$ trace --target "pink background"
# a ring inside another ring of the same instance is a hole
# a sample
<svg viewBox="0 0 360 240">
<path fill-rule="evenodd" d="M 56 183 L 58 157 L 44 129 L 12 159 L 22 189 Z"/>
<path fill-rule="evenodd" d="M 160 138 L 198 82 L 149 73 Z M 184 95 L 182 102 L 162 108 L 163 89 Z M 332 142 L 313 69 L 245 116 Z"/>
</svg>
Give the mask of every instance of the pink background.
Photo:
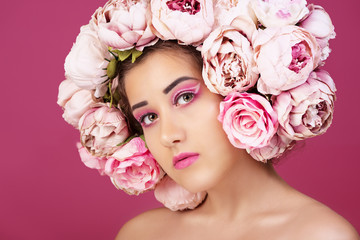
<svg viewBox="0 0 360 240">
<path fill-rule="evenodd" d="M 58 85 L 64 78 L 63 62 L 79 31 L 80 26 L 86 24 L 97 7 L 102 6 L 106 1 L 85 0 L 67 0 L 57 1 L 31 0 L 2 1 L 1 26 L 1 104 L 1 130 L 0 205 L 0 239 L 113 239 L 119 229 L 127 220 L 148 209 L 160 206 L 154 199 L 152 191 L 139 197 L 129 196 L 114 188 L 107 177 L 101 177 L 96 171 L 86 168 L 79 159 L 75 145 L 78 140 L 78 132 L 62 120 L 62 109 L 56 105 Z M 325 67 L 335 80 L 338 89 L 334 124 L 325 135 L 308 140 L 303 148 L 297 150 L 277 167 L 279 172 L 292 186 L 324 203 L 347 219 L 360 231 L 360 213 L 359 209 L 360 195 L 359 120 L 360 116 L 358 95 L 360 91 L 358 49 L 359 34 L 358 23 L 360 4 L 358 0 L 339 1 L 335 0 L 314 0 L 318 4 L 323 5 L 331 15 L 336 28 L 337 38 L 331 42 L 332 53 Z"/>
</svg>

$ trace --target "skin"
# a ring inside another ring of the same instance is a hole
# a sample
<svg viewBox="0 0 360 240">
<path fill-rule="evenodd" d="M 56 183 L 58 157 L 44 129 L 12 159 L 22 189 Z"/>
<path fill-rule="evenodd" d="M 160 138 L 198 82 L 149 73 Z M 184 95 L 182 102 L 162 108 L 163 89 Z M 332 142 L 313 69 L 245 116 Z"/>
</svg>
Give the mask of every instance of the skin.
<svg viewBox="0 0 360 240">
<path fill-rule="evenodd" d="M 201 206 L 193 210 L 178 212 L 173 212 L 165 208 L 156 209 L 144 213 L 127 222 L 120 231 L 116 239 L 215 239 L 344 239 L 360 239 L 353 227 L 343 218 L 322 204 L 296 191 L 280 178 L 271 165 L 255 161 L 245 150 L 232 147 L 217 118 L 221 96 L 211 93 L 203 82 L 200 69 L 182 53 L 157 51 L 153 53 L 127 73 L 125 77 L 125 87 L 131 107 L 137 106 L 133 112 L 134 116 L 141 121 L 146 141 L 151 152 L 166 173 L 182 186 L 192 192 L 207 191 L 209 196 Z M 173 157 L 182 152 L 191 152 L 200 154 L 198 160 L 188 167 L 180 170 L 174 168 Z M 184 77 L 188 79 L 179 83 L 167 93 L 163 91 L 176 80 Z M 197 87 L 198 91 L 187 91 Z"/>
</svg>

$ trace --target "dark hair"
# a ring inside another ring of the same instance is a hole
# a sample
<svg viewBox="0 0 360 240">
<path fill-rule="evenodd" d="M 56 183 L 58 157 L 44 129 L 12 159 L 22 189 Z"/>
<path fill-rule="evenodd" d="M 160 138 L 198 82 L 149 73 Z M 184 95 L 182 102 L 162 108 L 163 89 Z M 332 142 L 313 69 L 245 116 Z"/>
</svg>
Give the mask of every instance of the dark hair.
<svg viewBox="0 0 360 240">
<path fill-rule="evenodd" d="M 155 52 L 163 51 L 164 52 L 173 54 L 174 52 L 183 54 L 179 56 L 185 56 L 189 57 L 189 61 L 191 61 L 198 66 L 201 71 L 203 63 L 202 59 L 201 54 L 195 47 L 187 45 L 181 45 L 176 41 L 167 41 L 159 40 L 155 45 L 144 48 L 142 55 L 136 59 L 134 63 L 131 62 L 131 58 L 126 59 L 118 64 L 118 82 L 119 80 L 118 88 L 118 92 L 120 96 L 119 105 L 127 120 L 128 126 L 132 136 L 133 134 L 142 135 L 142 127 L 134 117 L 129 103 L 125 89 L 124 78 L 127 72 L 142 62 L 150 55 Z"/>
</svg>

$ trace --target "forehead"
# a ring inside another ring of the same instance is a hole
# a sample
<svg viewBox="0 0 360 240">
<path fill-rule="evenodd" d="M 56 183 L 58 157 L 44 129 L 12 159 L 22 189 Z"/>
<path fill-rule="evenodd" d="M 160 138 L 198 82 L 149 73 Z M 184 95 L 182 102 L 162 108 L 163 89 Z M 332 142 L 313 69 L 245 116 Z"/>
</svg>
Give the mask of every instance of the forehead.
<svg viewBox="0 0 360 240">
<path fill-rule="evenodd" d="M 160 52 L 155 52 L 148 56 L 140 63 L 127 72 L 124 77 L 125 85 L 125 90 L 131 104 L 133 104 L 137 101 L 146 100 L 145 98 L 153 93 L 157 94 L 162 91 L 177 78 L 185 76 L 189 77 L 193 77 L 197 79 L 201 79 L 201 69 L 194 62 L 191 57 L 184 54 L 178 56 L 176 52 L 170 53 L 159 51 Z"/>
</svg>

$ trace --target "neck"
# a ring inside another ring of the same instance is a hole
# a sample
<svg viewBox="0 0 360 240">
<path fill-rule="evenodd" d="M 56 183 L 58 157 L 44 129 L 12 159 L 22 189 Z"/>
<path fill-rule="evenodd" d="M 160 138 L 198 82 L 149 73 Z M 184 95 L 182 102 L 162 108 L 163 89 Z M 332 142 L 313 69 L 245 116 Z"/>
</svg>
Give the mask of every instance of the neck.
<svg viewBox="0 0 360 240">
<path fill-rule="evenodd" d="M 217 215 L 223 218 L 233 219 L 241 215 L 245 216 L 251 214 L 261 211 L 265 209 L 269 210 L 269 206 L 274 207 L 278 206 L 280 203 L 279 199 L 291 188 L 285 183 L 275 171 L 271 163 L 264 164 L 253 159 L 247 153 L 244 157 L 238 160 L 234 168 L 228 173 L 226 177 L 213 188 L 208 190 L 208 195 L 205 202 L 201 208 L 201 211 Z"/>
</svg>

